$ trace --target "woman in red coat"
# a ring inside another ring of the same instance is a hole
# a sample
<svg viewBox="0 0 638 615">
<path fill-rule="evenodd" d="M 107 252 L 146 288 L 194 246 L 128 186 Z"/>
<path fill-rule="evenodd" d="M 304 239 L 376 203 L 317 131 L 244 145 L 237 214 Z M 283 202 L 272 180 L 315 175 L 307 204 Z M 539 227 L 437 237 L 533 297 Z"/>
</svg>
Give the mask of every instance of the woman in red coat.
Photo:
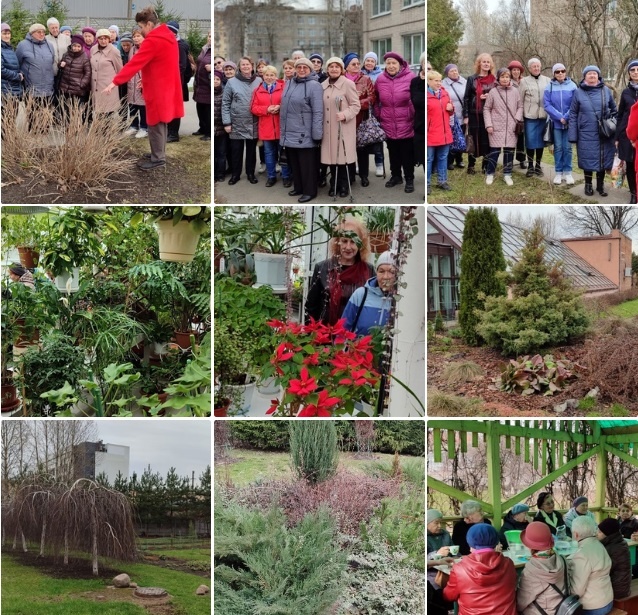
<svg viewBox="0 0 638 615">
<path fill-rule="evenodd" d="M 268 176 L 266 187 L 272 187 L 277 181 L 276 167 L 279 155 L 280 123 L 280 117 L 279 113 L 284 84 L 277 79 L 278 73 L 277 69 L 271 65 L 266 65 L 261 72 L 263 81 L 253 92 L 251 104 L 251 113 L 259 118 L 258 129 L 258 136 L 264 143 L 265 162 Z M 291 186 L 290 171 L 288 165 L 282 165 L 282 175 L 284 188 Z"/>
<path fill-rule="evenodd" d="M 638 149 L 638 103 L 634 103 L 631 109 L 626 130 L 626 134 L 632 145 L 636 149 Z M 638 185 L 638 156 L 636 154 L 635 159 L 636 185 Z"/>
<path fill-rule="evenodd" d="M 184 117 L 184 110 L 177 43 L 174 33 L 164 24 L 160 24 L 157 15 L 152 7 L 148 7 L 137 13 L 135 19 L 145 39 L 139 50 L 103 91 L 108 94 L 114 87 L 126 83 L 141 70 L 142 74 L 143 94 L 146 106 L 149 142 L 151 149 L 150 160 L 145 157 L 136 164 L 145 171 L 166 165 L 165 147 L 167 138 L 167 125 L 171 120 Z"/>
<path fill-rule="evenodd" d="M 427 76 L 427 195 L 432 194 L 430 185 L 433 165 L 436 159 L 438 187 L 444 190 L 452 190 L 447 181 L 447 158 L 450 146 L 453 141 L 450 123 L 450 118 L 454 111 L 449 95 L 441 85 L 442 76 L 437 71 L 428 71 Z"/>
</svg>

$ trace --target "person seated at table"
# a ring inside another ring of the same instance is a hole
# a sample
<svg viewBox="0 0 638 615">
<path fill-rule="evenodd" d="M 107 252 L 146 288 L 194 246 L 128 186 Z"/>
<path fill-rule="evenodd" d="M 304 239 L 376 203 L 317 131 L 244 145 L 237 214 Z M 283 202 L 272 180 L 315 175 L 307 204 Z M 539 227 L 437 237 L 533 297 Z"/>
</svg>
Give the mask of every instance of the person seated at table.
<svg viewBox="0 0 638 615">
<path fill-rule="evenodd" d="M 452 540 L 453 544 L 458 545 L 460 555 L 469 555 L 470 551 L 470 547 L 467 541 L 467 535 L 469 530 L 473 525 L 483 523 L 491 525 L 491 522 L 485 517 L 480 503 L 473 500 L 466 500 L 461 504 L 460 515 L 463 517 L 453 526 Z"/>
<path fill-rule="evenodd" d="M 638 534 L 638 520 L 633 514 L 633 510 L 632 506 L 624 502 L 619 508 L 618 521 L 620 525 L 620 532 L 625 539 L 631 539 L 633 534 Z"/>
<path fill-rule="evenodd" d="M 541 492 L 537 499 L 537 507 L 538 511 L 533 520 L 545 523 L 549 526 L 551 533 L 555 535 L 557 527 L 564 526 L 566 525 L 560 512 L 554 510 L 555 504 L 553 496 L 548 492 Z M 572 536 L 570 528 L 566 526 L 566 532 L 568 536 Z"/>
<path fill-rule="evenodd" d="M 517 604 L 518 612 L 524 615 L 540 615 L 534 603 L 541 607 L 547 615 L 553 615 L 564 597 L 550 585 L 554 585 L 565 594 L 566 560 L 554 552 L 552 534 L 548 525 L 534 520 L 521 534 L 521 542 L 531 550 L 531 558 L 526 564 L 520 576 L 517 594 Z"/>
<path fill-rule="evenodd" d="M 613 589 L 610 576 L 612 562 L 604 547 L 597 539 L 598 528 L 594 520 L 587 516 L 579 516 L 572 522 L 572 536 L 578 543 L 578 550 L 567 558 L 568 566 L 570 593 L 578 595 L 583 608 L 582 615 L 606 615 L 613 609 Z"/>
<path fill-rule="evenodd" d="M 517 577 L 513 561 L 495 550 L 500 540 L 497 530 L 487 523 L 475 523 L 469 528 L 466 538 L 472 553 L 453 566 L 450 575 L 442 575 L 443 598 L 448 601 L 458 601 L 458 615 L 516 615 L 516 585 Z"/>
<path fill-rule="evenodd" d="M 523 503 L 517 504 L 508 512 L 503 521 L 500 532 L 501 536 L 501 543 L 504 549 L 508 549 L 509 545 L 506 537 L 505 532 L 514 530 L 515 531 L 523 531 L 528 527 L 529 523 L 527 519 L 527 513 L 530 507 Z"/>
<path fill-rule="evenodd" d="M 443 615 L 447 615 L 448 611 L 453 609 L 453 604 L 445 601 L 442 596 L 441 588 L 436 581 L 437 571 L 434 567 L 445 563 L 449 564 L 453 562 L 453 558 L 449 557 L 450 553 L 449 547 L 452 545 L 452 540 L 448 531 L 441 526 L 442 513 L 436 509 L 427 509 L 427 577 L 430 587 L 428 587 L 428 609 L 432 609 L 436 611 L 440 610 Z"/>
<path fill-rule="evenodd" d="M 605 549 L 611 560 L 611 568 L 610 575 L 614 599 L 617 600 L 630 596 L 631 592 L 631 565 L 629 548 L 620 531 L 620 525 L 616 519 L 611 518 L 607 518 L 598 525 L 598 530 L 597 537 Z"/>
<path fill-rule="evenodd" d="M 572 506 L 565 516 L 564 519 L 566 526 L 571 529 L 573 520 L 580 516 L 589 516 L 593 520 L 595 520 L 594 515 L 588 509 L 588 498 L 584 496 L 579 496 L 572 501 Z"/>
</svg>

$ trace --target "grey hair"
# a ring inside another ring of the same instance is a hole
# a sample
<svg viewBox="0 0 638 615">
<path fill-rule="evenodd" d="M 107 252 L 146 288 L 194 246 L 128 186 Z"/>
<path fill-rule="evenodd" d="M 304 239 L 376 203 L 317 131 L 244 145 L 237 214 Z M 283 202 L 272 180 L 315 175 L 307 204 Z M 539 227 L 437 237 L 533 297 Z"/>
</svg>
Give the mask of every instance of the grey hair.
<svg viewBox="0 0 638 615">
<path fill-rule="evenodd" d="M 466 500 L 461 504 L 460 513 L 463 518 L 465 518 L 472 514 L 476 512 L 482 512 L 482 507 L 480 503 L 476 501 L 472 500 Z"/>
<path fill-rule="evenodd" d="M 582 515 L 573 520 L 572 525 L 572 533 L 577 534 L 580 539 L 589 537 L 593 537 L 597 535 L 597 525 L 594 519 L 587 515 Z"/>
<path fill-rule="evenodd" d="M 291 57 L 296 53 L 301 53 L 303 58 L 304 56 L 305 58 L 305 52 L 303 50 L 297 49 L 299 50 L 294 50 L 291 55 Z"/>
<path fill-rule="evenodd" d="M 539 63 L 542 67 L 542 63 L 541 60 L 535 57 L 529 59 L 527 64 L 528 68 L 534 63 Z"/>
</svg>

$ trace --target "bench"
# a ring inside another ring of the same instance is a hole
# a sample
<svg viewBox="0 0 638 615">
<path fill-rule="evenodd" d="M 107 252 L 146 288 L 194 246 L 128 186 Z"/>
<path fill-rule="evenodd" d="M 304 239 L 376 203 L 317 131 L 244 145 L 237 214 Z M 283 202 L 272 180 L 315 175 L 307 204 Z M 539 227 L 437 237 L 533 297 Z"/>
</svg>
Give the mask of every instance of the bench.
<svg viewBox="0 0 638 615">
<path fill-rule="evenodd" d="M 638 615 L 638 579 L 633 579 L 631 585 L 631 593 L 629 597 L 618 600 L 614 600 L 614 609 L 609 615 L 620 615 L 619 613 L 615 613 L 615 610 L 626 611 L 627 615 Z"/>
</svg>

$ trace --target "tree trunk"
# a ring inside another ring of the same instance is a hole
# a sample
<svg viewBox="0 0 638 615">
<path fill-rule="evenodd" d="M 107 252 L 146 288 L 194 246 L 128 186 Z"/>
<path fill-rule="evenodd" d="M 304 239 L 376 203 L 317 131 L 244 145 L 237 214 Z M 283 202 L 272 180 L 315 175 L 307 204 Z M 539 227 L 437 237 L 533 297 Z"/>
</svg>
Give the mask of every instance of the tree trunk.
<svg viewBox="0 0 638 615">
<path fill-rule="evenodd" d="M 68 565 L 69 544 L 68 543 L 68 529 L 65 529 L 64 538 L 64 565 Z"/>
<path fill-rule="evenodd" d="M 94 516 L 92 526 L 92 570 L 94 576 L 98 576 L 98 555 L 97 532 L 97 523 Z"/>
<path fill-rule="evenodd" d="M 26 553 L 28 551 L 27 544 L 25 536 L 23 532 L 21 532 L 22 546 L 23 552 L 25 552 Z"/>
<path fill-rule="evenodd" d="M 17 542 L 18 530 L 17 527 L 14 534 L 13 544 L 12 545 L 12 549 L 15 550 L 17 546 Z"/>
<path fill-rule="evenodd" d="M 42 527 L 41 538 L 40 550 L 39 557 L 44 557 L 45 536 L 46 536 L 47 521 L 48 520 L 44 519 Z"/>
</svg>

